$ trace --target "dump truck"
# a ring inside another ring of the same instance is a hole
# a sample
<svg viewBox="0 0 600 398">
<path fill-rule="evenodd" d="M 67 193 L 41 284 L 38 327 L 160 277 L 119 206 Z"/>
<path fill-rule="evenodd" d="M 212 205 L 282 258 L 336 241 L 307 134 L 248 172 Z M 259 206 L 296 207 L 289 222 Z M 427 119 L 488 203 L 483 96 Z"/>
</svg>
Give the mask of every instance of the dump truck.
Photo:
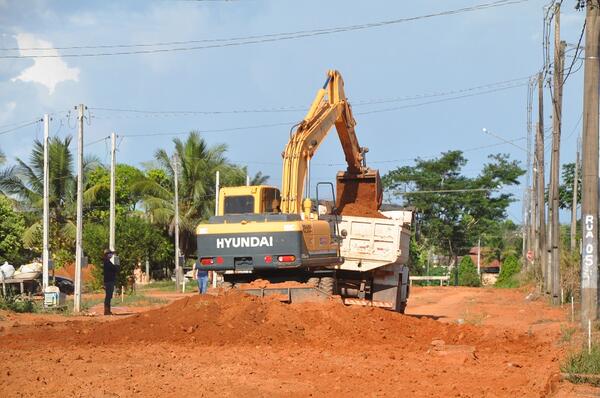
<svg viewBox="0 0 600 398">
<path fill-rule="evenodd" d="M 221 287 L 226 289 L 238 286 L 246 286 L 259 279 L 270 283 L 295 282 L 285 287 L 262 286 L 258 289 L 246 288 L 246 292 L 259 295 L 274 294 L 285 297 L 287 301 L 318 300 L 334 296 L 339 297 L 347 304 L 376 306 L 404 312 L 409 294 L 408 287 L 409 270 L 406 266 L 410 236 L 410 214 L 400 217 L 387 217 L 380 212 L 383 194 L 379 172 L 366 166 L 365 156 L 369 149 L 359 146 L 355 130 L 356 123 L 344 92 L 343 80 L 339 71 L 329 70 L 324 86 L 318 92 L 304 119 L 296 125 L 283 153 L 282 189 L 265 185 L 220 188 L 216 215 L 197 227 L 198 266 L 206 270 L 217 272 L 222 278 Z M 336 188 L 332 183 L 320 182 L 316 184 L 316 197 L 310 197 L 310 163 L 319 146 L 335 125 L 348 168 L 336 174 Z"/>
</svg>

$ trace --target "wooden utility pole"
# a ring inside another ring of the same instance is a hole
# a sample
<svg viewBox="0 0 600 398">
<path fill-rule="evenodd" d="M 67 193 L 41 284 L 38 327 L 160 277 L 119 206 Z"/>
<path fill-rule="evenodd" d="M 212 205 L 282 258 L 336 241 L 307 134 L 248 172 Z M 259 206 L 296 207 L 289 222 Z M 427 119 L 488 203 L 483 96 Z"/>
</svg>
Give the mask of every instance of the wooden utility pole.
<svg viewBox="0 0 600 398">
<path fill-rule="evenodd" d="M 116 212 L 115 208 L 116 194 L 116 134 L 114 131 L 111 135 L 111 164 L 110 187 L 110 198 L 109 233 L 109 250 L 113 252 L 115 251 L 115 242 Z"/>
<path fill-rule="evenodd" d="M 84 112 L 85 108 L 83 104 L 81 104 L 77 107 L 78 111 L 78 142 L 77 165 L 77 213 L 76 236 L 75 270 L 74 293 L 74 312 L 79 314 L 81 307 L 81 273 L 83 258 L 82 234 L 83 224 L 83 219 L 82 215 L 83 209 L 83 140 Z"/>
<path fill-rule="evenodd" d="M 550 257 L 550 275 L 549 279 L 551 298 L 554 305 L 560 305 L 560 233 L 559 208 L 559 180 L 560 158 L 561 123 L 562 115 L 562 97 L 563 79 L 562 74 L 564 67 L 564 54 L 566 43 L 560 41 L 560 3 L 555 3 L 554 18 L 555 23 L 554 36 L 554 58 L 553 91 L 552 101 L 553 105 L 553 132 L 551 162 L 550 191 L 549 193 L 551 202 L 551 231 L 550 235 L 551 239 L 550 248 L 551 252 Z"/>
<path fill-rule="evenodd" d="M 576 156 L 576 160 L 574 169 L 573 190 L 571 216 L 570 241 L 570 249 L 571 253 L 575 253 L 577 249 L 576 231 L 577 215 L 578 191 L 578 178 L 580 163 L 581 136 L 578 134 Z"/>
<path fill-rule="evenodd" d="M 538 75 L 538 119 L 536 137 L 537 184 L 538 226 L 538 241 L 537 256 L 541 269 L 543 281 L 543 290 L 546 291 L 547 285 L 547 262 L 545 208 L 545 183 L 544 160 L 544 139 L 543 104 L 543 75 L 541 71 Z"/>
<path fill-rule="evenodd" d="M 44 293 L 49 283 L 49 121 L 50 119 L 48 113 L 43 116 L 44 128 L 43 155 L 43 240 L 42 261 L 43 265 L 42 286 L 42 292 Z"/>
<path fill-rule="evenodd" d="M 599 88 L 600 66 L 599 60 L 600 4 L 600 0 L 586 0 L 586 27 L 584 73 L 584 99 L 582 157 L 582 202 L 581 209 L 582 231 L 581 309 L 581 322 L 586 328 L 589 320 L 594 320 L 598 318 L 598 189 L 598 167 L 599 145 L 598 139 L 599 125 Z"/>
</svg>

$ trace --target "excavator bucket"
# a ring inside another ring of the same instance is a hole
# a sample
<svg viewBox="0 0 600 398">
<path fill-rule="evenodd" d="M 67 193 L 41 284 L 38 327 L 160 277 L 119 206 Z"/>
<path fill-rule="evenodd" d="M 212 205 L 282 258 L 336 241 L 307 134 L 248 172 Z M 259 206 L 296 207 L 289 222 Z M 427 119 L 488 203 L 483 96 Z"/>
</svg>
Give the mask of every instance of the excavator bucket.
<svg viewBox="0 0 600 398">
<path fill-rule="evenodd" d="M 371 217 L 377 214 L 382 203 L 383 195 L 381 180 L 378 170 L 370 169 L 363 173 L 355 174 L 347 172 L 338 172 L 337 177 L 337 185 L 336 190 L 338 214 L 343 214 L 357 216 L 362 216 Z"/>
</svg>

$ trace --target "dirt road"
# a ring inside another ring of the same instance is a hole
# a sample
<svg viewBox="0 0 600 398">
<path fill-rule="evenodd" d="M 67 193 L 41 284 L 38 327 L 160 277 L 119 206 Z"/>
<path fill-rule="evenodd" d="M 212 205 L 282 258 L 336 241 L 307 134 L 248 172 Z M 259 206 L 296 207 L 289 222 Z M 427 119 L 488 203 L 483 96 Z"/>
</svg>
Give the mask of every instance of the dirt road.
<svg viewBox="0 0 600 398">
<path fill-rule="evenodd" d="M 559 360 L 565 349 L 559 342 L 562 324 L 566 324 L 567 311 L 551 308 L 525 291 L 443 287 L 445 288 L 413 288 L 408 316 L 371 308 L 345 307 L 337 303 L 287 305 L 271 300 L 263 300 L 235 293 L 222 297 L 187 296 L 166 306 L 106 321 L 70 318 L 66 322 L 37 315 L 33 325 L 29 316 L 20 322 L 14 317 L 0 321 L 0 390 L 3 396 L 45 396 L 122 397 L 136 395 L 147 397 L 170 396 L 390 396 L 431 397 L 445 396 L 468 397 L 537 397 L 559 394 L 567 396 L 577 393 L 572 387 L 558 382 Z"/>
</svg>

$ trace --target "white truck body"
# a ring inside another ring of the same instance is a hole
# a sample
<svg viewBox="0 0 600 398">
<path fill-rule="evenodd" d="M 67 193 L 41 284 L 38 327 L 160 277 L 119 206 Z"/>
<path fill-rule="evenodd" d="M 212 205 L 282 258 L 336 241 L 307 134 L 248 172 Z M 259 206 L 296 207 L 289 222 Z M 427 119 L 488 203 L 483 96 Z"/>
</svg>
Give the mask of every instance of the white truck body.
<svg viewBox="0 0 600 398">
<path fill-rule="evenodd" d="M 410 243 L 410 220 L 404 213 L 412 213 L 402 211 L 401 214 L 383 214 L 387 216 L 397 216 L 393 218 L 377 218 L 350 216 L 329 216 L 328 221 L 332 223 L 337 221 L 338 233 L 345 235 L 340 248 L 342 257 L 346 260 L 338 267 L 339 269 L 364 272 L 373 270 L 393 264 L 403 265 L 407 263 Z"/>
</svg>

